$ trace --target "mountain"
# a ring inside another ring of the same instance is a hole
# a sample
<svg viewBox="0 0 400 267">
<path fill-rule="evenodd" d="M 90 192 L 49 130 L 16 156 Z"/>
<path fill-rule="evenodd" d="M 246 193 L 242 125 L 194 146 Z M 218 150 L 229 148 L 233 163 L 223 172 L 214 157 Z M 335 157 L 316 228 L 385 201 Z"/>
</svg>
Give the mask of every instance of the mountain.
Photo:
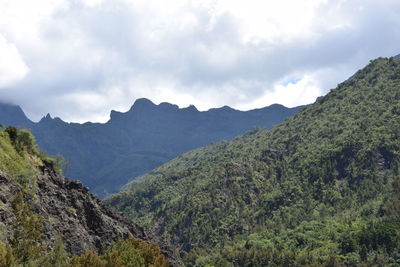
<svg viewBox="0 0 400 267">
<path fill-rule="evenodd" d="M 12 125 L 20 127 L 31 127 L 34 123 L 28 119 L 21 108 L 18 106 L 10 104 L 2 103 L 0 103 L 0 122 L 4 125 L 8 125 L 6 126 Z"/>
<path fill-rule="evenodd" d="M 399 266 L 400 252 L 400 59 L 378 58 L 313 104 L 307 107 L 271 130 L 253 129 L 229 142 L 224 141 L 186 153 L 130 183 L 125 190 L 106 199 L 107 204 L 125 213 L 144 227 L 170 240 L 172 244 L 179 248 L 186 266 Z"/>
<path fill-rule="evenodd" d="M 70 163 L 64 168 L 65 174 L 81 181 L 93 192 L 100 196 L 104 196 L 117 191 L 130 180 L 143 174 L 181 154 L 190 150 L 222 140 L 228 140 L 256 126 L 269 128 L 302 109 L 302 107 L 288 108 L 276 104 L 265 108 L 242 112 L 226 106 L 200 113 L 193 105 L 182 109 L 175 105 L 164 103 L 157 105 L 146 99 L 137 99 L 129 111 L 123 113 L 111 110 L 110 119 L 107 123 L 86 123 L 82 124 L 72 123 L 67 123 L 58 118 L 52 118 L 49 114 L 36 123 L 29 121 L 18 106 L 0 105 L 0 109 L 8 111 L 0 114 L 0 122 L 6 125 L 16 125 L 26 127 L 32 131 L 40 147 L 50 155 L 62 154 Z"/>
<path fill-rule="evenodd" d="M 70 180 L 62 176 L 54 159 L 44 156 L 38 150 L 30 133 L 24 129 L 20 131 L 12 127 L 0 131 L 0 266 L 105 266 L 129 266 L 127 265 L 105 265 L 111 261 L 107 257 L 112 255 L 114 262 L 124 261 L 117 246 L 121 245 L 135 253 L 129 260 L 132 264 L 136 261 L 158 262 L 162 266 L 167 266 L 167 259 L 162 254 L 159 246 L 151 243 L 155 242 L 161 245 L 163 253 L 171 258 L 174 264 L 172 253 L 165 244 L 150 236 L 139 226 L 120 214 L 115 212 L 108 208 L 79 182 Z M 92 265 L 88 263 L 94 259 L 105 264 Z M 78 265 L 82 262 L 86 262 L 86 265 Z M 97 255 L 105 252 L 104 256 Z"/>
</svg>

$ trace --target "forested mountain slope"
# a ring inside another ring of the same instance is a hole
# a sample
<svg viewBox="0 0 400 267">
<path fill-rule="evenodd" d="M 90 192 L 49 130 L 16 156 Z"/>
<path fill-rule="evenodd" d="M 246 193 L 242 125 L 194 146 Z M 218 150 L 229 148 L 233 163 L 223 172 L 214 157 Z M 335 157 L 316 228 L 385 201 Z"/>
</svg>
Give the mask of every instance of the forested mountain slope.
<svg viewBox="0 0 400 267">
<path fill-rule="evenodd" d="M 203 266 L 207 264 L 222 266 L 400 266 L 400 59 L 379 58 L 370 62 L 367 66 L 312 105 L 270 130 L 255 129 L 229 142 L 222 142 L 189 152 L 154 170 L 140 179 L 131 183 L 126 190 L 109 198 L 107 203 L 133 218 L 145 227 L 167 238 L 182 251 L 181 255 L 188 266 Z"/>
<path fill-rule="evenodd" d="M 20 107 L 0 104 L 0 123 L 28 128 L 33 132 L 40 147 L 50 155 L 62 154 L 69 163 L 64 169 L 67 176 L 81 181 L 93 192 L 100 196 L 119 191 L 120 187 L 132 179 L 147 172 L 184 152 L 222 140 L 228 140 L 256 126 L 261 126 L 268 129 L 299 111 L 303 107 L 287 108 L 281 105 L 275 105 L 245 112 L 235 110 L 226 106 L 204 112 L 200 112 L 193 106 L 181 109 L 177 106 L 167 103 L 156 105 L 146 99 L 138 99 L 127 113 L 112 111 L 108 122 L 104 124 L 98 123 L 67 123 L 58 118 L 53 118 L 49 115 L 41 119 L 37 124 L 28 120 Z"/>
</svg>

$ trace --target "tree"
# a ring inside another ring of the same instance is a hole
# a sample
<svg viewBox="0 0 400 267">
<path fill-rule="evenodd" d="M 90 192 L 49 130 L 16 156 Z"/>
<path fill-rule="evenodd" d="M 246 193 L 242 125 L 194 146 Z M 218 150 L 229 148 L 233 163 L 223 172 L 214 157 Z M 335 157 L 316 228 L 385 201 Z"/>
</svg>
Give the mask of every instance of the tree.
<svg viewBox="0 0 400 267">
<path fill-rule="evenodd" d="M 52 266 L 61 267 L 66 267 L 68 266 L 69 256 L 67 252 L 65 251 L 65 247 L 62 241 L 62 237 L 58 237 L 55 242 L 54 244 L 54 248 L 49 252 L 47 254 L 44 258 L 44 259 L 41 265 L 47 267 L 54 267 Z"/>
<path fill-rule="evenodd" d="M 127 239 L 118 241 L 111 246 L 103 257 L 108 261 L 108 266 L 126 266 L 128 267 L 141 266 L 168 267 L 168 261 L 161 252 L 158 246 L 141 240 L 132 236 Z"/>
<path fill-rule="evenodd" d="M 8 126 L 5 130 L 9 136 L 10 139 L 13 145 L 15 144 L 17 137 L 18 133 L 18 129 L 16 127 L 12 126 Z"/>
<path fill-rule="evenodd" d="M 43 232 L 44 225 L 43 218 L 31 212 L 30 205 L 25 201 L 23 193 L 19 191 L 14 198 L 12 202 L 12 206 L 15 217 L 15 221 L 13 225 L 13 235 L 9 239 L 9 243 L 13 251 L 13 253 L 17 263 L 23 264 L 27 264 L 40 258 L 45 252 L 45 246 L 42 244 L 41 239 Z"/>
<path fill-rule="evenodd" d="M 387 202 L 388 212 L 389 217 L 394 221 L 400 221 L 400 180 L 398 179 L 392 183 L 392 190 L 391 199 Z"/>
<path fill-rule="evenodd" d="M 16 127 L 12 126 L 8 126 L 5 130 L 8 134 L 12 144 L 18 153 L 24 150 L 28 151 L 29 153 L 38 154 L 38 151 L 35 143 L 35 139 L 34 137 L 29 130 L 24 129 L 19 131 Z"/>
<path fill-rule="evenodd" d="M 0 244 L 0 267 L 7 267 L 12 266 L 15 260 L 13 255 L 13 251 L 11 247 L 9 245 L 5 245 L 1 243 Z"/>
<path fill-rule="evenodd" d="M 52 156 L 53 162 L 53 164 L 56 170 L 61 174 L 62 174 L 62 170 L 66 171 L 66 170 L 68 166 L 68 160 L 61 155 L 60 154 L 56 154 L 58 155 Z"/>
<path fill-rule="evenodd" d="M 77 256 L 76 256 L 73 258 L 69 267 L 106 267 L 106 261 L 102 260 L 96 253 L 90 251 L 86 251 L 84 254 Z"/>
<path fill-rule="evenodd" d="M 31 153 L 38 154 L 37 149 L 35 143 L 35 139 L 34 137 L 28 130 L 24 129 L 18 132 L 17 131 L 16 146 L 17 151 L 27 150 L 27 151 Z"/>
</svg>

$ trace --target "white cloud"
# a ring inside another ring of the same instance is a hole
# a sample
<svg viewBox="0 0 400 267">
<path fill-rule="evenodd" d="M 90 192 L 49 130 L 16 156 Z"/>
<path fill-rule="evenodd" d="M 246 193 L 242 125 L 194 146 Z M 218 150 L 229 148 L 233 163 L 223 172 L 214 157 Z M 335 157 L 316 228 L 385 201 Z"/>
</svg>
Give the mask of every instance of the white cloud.
<svg viewBox="0 0 400 267">
<path fill-rule="evenodd" d="M 14 51 L 13 60 L 6 61 L 1 56 L 2 75 L 10 81 L 0 83 L 0 100 L 10 101 L 21 105 L 35 121 L 48 112 L 69 121 L 107 120 L 110 109 L 128 110 L 136 98 L 147 97 L 157 103 L 167 101 L 184 106 L 194 104 L 202 110 L 218 106 L 228 105 L 240 109 L 259 108 L 275 102 L 291 106 L 312 102 L 318 94 L 323 94 L 351 75 L 373 58 L 380 56 L 391 56 L 399 53 L 400 33 L 400 3 L 396 0 L 378 1 L 370 0 L 304 0 L 265 1 L 261 0 L 173 0 L 166 2 L 162 0 L 6 0 L 0 2 L 0 34 L 9 41 L 0 44 L 0 51 Z M 281 85 L 291 77 L 300 78 L 297 84 Z"/>
<path fill-rule="evenodd" d="M 245 109 L 250 109 L 255 106 L 260 107 L 277 103 L 282 104 L 288 107 L 293 107 L 305 104 L 314 102 L 316 98 L 322 95 L 323 93 L 317 81 L 312 76 L 305 75 L 300 81 L 286 83 L 282 81 L 281 83 L 275 84 L 272 91 L 268 91 L 263 95 L 255 100 L 247 104 L 240 107 L 240 108 Z"/>
<path fill-rule="evenodd" d="M 272 1 L 247 0 L 245 4 L 242 0 L 222 0 L 217 2 L 217 13 L 222 14 L 227 11 L 238 20 L 241 33 L 242 41 L 246 43 L 248 42 L 257 44 L 265 42 L 270 44 L 274 44 L 284 42 L 290 42 L 298 38 L 304 38 L 309 37 L 312 33 L 313 20 L 318 7 L 328 1 L 323 0 L 294 1 L 290 0 Z"/>
<path fill-rule="evenodd" d="M 83 0 L 83 3 L 88 7 L 95 7 L 99 5 L 102 5 L 100 4 L 104 1 L 100 0 Z"/>
<path fill-rule="evenodd" d="M 20 80 L 28 73 L 29 69 L 26 65 L 24 61 L 21 57 L 17 48 L 11 43 L 9 43 L 0 33 L 0 88 L 3 87 L 8 86 L 17 81 Z"/>
</svg>

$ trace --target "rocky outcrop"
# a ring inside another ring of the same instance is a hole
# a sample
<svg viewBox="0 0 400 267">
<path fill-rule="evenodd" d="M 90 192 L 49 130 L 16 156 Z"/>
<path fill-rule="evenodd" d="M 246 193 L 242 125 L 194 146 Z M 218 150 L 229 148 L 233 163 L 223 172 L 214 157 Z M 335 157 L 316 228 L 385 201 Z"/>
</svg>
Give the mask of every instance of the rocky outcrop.
<svg viewBox="0 0 400 267">
<path fill-rule="evenodd" d="M 114 241 L 132 235 L 146 241 L 151 241 L 143 229 L 125 217 L 104 206 L 100 200 L 88 191 L 80 182 L 70 180 L 61 176 L 56 173 L 50 167 L 41 167 L 39 175 L 36 182 L 36 188 L 33 189 L 34 194 L 29 193 L 25 193 L 25 198 L 30 202 L 33 212 L 43 217 L 45 223 L 44 240 L 50 244 L 59 236 L 62 237 L 68 252 L 76 254 L 89 250 L 100 252 Z M 14 220 L 11 203 L 14 196 L 20 189 L 13 181 L 0 171 L 0 221 L 5 227 L 6 231 L 11 231 L 11 226 Z"/>
</svg>

